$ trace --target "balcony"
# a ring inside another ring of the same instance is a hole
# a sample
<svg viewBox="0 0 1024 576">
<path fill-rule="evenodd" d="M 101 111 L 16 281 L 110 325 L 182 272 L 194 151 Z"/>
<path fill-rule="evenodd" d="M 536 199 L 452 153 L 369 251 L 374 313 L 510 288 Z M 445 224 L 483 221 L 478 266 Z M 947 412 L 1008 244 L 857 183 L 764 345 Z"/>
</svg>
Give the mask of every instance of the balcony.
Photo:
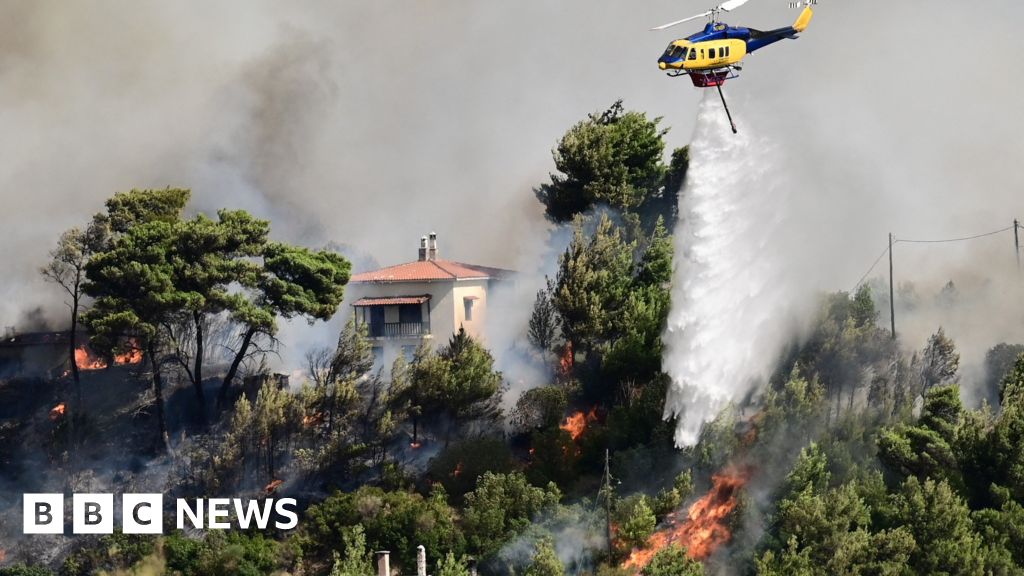
<svg viewBox="0 0 1024 576">
<path fill-rule="evenodd" d="M 368 330 L 368 337 L 373 338 L 416 338 L 430 335 L 430 325 L 426 322 L 371 322 L 367 324 Z"/>
</svg>

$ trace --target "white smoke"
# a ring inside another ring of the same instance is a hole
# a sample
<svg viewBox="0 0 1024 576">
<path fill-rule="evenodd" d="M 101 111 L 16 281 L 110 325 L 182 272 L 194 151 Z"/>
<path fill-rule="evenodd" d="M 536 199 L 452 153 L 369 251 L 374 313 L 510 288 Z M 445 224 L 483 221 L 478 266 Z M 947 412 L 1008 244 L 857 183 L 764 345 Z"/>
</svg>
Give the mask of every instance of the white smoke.
<svg viewBox="0 0 1024 576">
<path fill-rule="evenodd" d="M 787 231 L 787 189 L 780 175 L 781 153 L 771 141 L 754 135 L 740 122 L 740 134 L 732 134 L 716 90 L 707 90 L 700 107 L 690 150 L 690 167 L 680 201 L 680 221 L 676 236 L 676 257 L 671 311 L 668 319 L 664 365 L 672 380 L 665 406 L 666 417 L 677 416 L 676 445 L 694 445 L 703 424 L 713 418 L 724 404 L 741 399 L 767 374 L 792 330 L 792 312 L 798 287 L 788 266 L 795 248 Z"/>
</svg>

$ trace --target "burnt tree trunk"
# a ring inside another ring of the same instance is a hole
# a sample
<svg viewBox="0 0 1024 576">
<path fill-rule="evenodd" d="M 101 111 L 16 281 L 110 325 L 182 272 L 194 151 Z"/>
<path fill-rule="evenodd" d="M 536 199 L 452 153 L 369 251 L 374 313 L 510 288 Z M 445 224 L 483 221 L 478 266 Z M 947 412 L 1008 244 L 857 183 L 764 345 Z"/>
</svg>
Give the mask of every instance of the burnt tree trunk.
<svg viewBox="0 0 1024 576">
<path fill-rule="evenodd" d="M 155 405 L 159 436 L 157 444 L 158 451 L 165 452 L 168 447 L 168 439 L 164 411 L 163 386 L 160 365 L 157 358 L 156 347 L 152 341 L 148 341 L 147 347 L 152 369 L 153 387 L 155 398 Z"/>
<path fill-rule="evenodd" d="M 207 420 L 206 415 L 206 405 L 205 396 L 203 388 L 203 378 L 202 374 L 203 368 L 204 344 L 204 338 L 202 316 L 200 312 L 196 311 L 193 315 L 196 333 L 196 347 L 193 372 L 194 378 L 193 382 L 199 405 L 199 409 L 200 423 L 205 424 Z"/>
<path fill-rule="evenodd" d="M 76 285 L 72 299 L 71 322 L 69 340 L 69 356 L 70 368 L 73 378 L 76 400 L 76 408 L 80 408 L 82 401 L 82 397 L 80 379 L 80 372 L 76 362 L 77 335 L 77 330 L 79 306 L 79 300 L 77 284 Z"/>
<path fill-rule="evenodd" d="M 240 366 L 257 331 L 255 327 L 249 327 L 246 331 L 243 337 L 242 343 L 234 358 L 230 367 L 222 383 L 218 394 L 217 403 L 217 409 L 222 410 L 227 399 L 227 394 Z"/>
</svg>

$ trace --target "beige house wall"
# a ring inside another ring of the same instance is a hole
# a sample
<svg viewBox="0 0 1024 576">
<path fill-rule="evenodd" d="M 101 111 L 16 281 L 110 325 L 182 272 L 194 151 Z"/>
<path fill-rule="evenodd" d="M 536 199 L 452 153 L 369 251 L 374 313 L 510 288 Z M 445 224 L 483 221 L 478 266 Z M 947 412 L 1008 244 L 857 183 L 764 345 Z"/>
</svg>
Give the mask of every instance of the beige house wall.
<svg viewBox="0 0 1024 576">
<path fill-rule="evenodd" d="M 488 279 L 474 280 L 419 282 L 370 283 L 349 284 L 343 305 L 346 320 L 354 312 L 352 304 L 362 298 L 371 298 L 430 295 L 431 299 L 423 304 L 423 318 L 429 318 L 430 335 L 426 337 L 390 338 L 375 338 L 371 340 L 374 347 L 380 347 L 379 363 L 384 369 L 385 377 L 390 367 L 400 355 L 409 355 L 420 345 L 421 341 L 426 341 L 434 350 L 446 344 L 451 336 L 461 325 L 475 338 L 486 341 L 487 301 Z M 385 322 L 398 322 L 398 307 L 385 307 Z M 474 298 L 472 308 L 472 319 L 466 320 L 465 301 L 466 297 Z"/>
</svg>

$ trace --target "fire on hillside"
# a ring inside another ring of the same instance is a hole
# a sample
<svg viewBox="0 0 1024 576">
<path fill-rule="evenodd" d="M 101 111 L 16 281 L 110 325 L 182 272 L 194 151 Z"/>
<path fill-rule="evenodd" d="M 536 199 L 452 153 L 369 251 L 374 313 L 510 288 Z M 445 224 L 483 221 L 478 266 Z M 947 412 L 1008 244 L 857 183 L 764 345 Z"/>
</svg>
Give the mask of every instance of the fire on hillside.
<svg viewBox="0 0 1024 576">
<path fill-rule="evenodd" d="M 569 433 L 575 442 L 582 436 L 589 424 L 597 421 L 598 418 L 595 406 L 588 412 L 578 411 L 567 417 L 563 423 L 558 426 Z"/>
<path fill-rule="evenodd" d="M 104 369 L 108 367 L 107 360 L 94 354 L 85 343 L 76 348 L 75 353 L 75 361 L 78 369 L 83 371 Z M 142 361 L 142 351 L 136 346 L 134 342 L 130 342 L 131 347 L 123 353 L 115 355 L 113 359 L 115 365 L 128 365 L 137 364 Z"/>
<path fill-rule="evenodd" d="M 749 480 L 752 472 L 750 468 L 739 468 L 729 467 L 712 476 L 712 486 L 709 492 L 692 504 L 683 519 L 676 513 L 671 515 L 666 526 L 652 534 L 644 549 L 634 550 L 623 564 L 623 568 L 639 573 L 659 551 L 670 545 L 679 545 L 685 548 L 692 559 L 705 560 L 721 546 L 729 542 L 732 536 L 727 521 L 737 505 L 739 491 Z"/>
</svg>

